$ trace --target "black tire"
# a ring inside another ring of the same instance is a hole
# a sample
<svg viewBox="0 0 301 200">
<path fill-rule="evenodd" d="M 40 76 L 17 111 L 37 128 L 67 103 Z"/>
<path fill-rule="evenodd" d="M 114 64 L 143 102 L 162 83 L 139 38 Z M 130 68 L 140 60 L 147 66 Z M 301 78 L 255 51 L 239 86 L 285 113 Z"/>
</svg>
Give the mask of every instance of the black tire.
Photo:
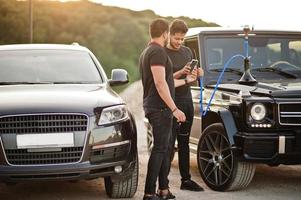
<svg viewBox="0 0 301 200">
<path fill-rule="evenodd" d="M 116 181 L 112 181 L 111 177 L 105 177 L 105 188 L 107 195 L 111 198 L 129 198 L 133 197 L 137 190 L 138 182 L 139 166 L 138 159 L 137 157 L 136 161 L 132 175 L 123 179 L 121 178 L 120 180 Z"/>
<path fill-rule="evenodd" d="M 207 186 L 214 190 L 219 191 L 224 191 L 239 190 L 248 186 L 252 179 L 255 173 L 256 165 L 252 163 L 242 162 L 238 161 L 234 155 L 231 146 L 227 137 L 225 133 L 225 129 L 221 123 L 216 123 L 207 127 L 204 131 L 199 141 L 197 153 L 197 158 L 199 171 L 203 179 Z"/>
</svg>

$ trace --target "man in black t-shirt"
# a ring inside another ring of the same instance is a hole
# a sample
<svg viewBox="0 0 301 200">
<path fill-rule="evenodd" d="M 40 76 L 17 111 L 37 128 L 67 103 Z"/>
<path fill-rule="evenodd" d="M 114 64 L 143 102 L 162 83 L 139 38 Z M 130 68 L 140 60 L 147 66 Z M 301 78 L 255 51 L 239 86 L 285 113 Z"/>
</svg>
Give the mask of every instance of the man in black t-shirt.
<svg viewBox="0 0 301 200">
<path fill-rule="evenodd" d="M 178 124 L 174 120 L 172 139 L 174 144 L 176 138 L 178 143 L 179 168 L 181 176 L 181 184 L 180 188 L 185 190 L 198 191 L 203 191 L 203 188 L 201 187 L 195 182 L 191 180 L 191 176 L 189 172 L 190 166 L 189 138 L 194 115 L 194 111 L 190 87 L 187 83 L 183 86 L 177 87 L 175 90 L 175 100 L 176 106 L 184 112 L 187 119 L 185 123 Z M 177 79 L 185 79 L 189 76 L 190 72 L 190 66 L 186 64 L 191 61 L 193 57 L 191 50 L 187 47 L 183 46 L 184 38 L 188 30 L 188 28 L 185 22 L 181 20 L 175 20 L 171 23 L 170 28 L 169 41 L 166 48 L 166 51 L 172 62 L 173 66 L 174 78 Z M 199 77 L 203 75 L 202 69 L 198 68 L 191 71 Z"/>
<path fill-rule="evenodd" d="M 162 19 L 158 19 L 151 22 L 149 29 L 151 37 L 151 41 L 141 54 L 139 64 L 143 87 L 143 107 L 146 115 L 152 127 L 153 131 L 154 145 L 149 159 L 145 187 L 145 192 L 143 200 L 174 199 L 176 198 L 169 190 L 169 184 L 168 177 L 170 165 L 171 144 L 171 140 L 173 116 L 177 119 L 175 120 L 183 123 L 186 119 L 185 114 L 177 108 L 173 100 L 174 96 L 174 86 L 182 85 L 186 82 L 176 81 L 174 83 L 173 76 L 173 71 L 171 62 L 166 53 L 164 47 L 167 42 L 168 36 L 169 26 L 167 21 Z M 157 178 L 159 181 L 159 195 L 156 194 L 156 186 Z"/>
</svg>

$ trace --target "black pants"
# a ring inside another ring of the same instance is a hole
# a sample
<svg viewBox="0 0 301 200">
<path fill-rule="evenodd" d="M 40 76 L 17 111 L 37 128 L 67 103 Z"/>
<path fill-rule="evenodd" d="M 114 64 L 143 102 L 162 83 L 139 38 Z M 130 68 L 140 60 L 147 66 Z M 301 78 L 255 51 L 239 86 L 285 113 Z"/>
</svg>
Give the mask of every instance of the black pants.
<svg viewBox="0 0 301 200">
<path fill-rule="evenodd" d="M 190 134 L 194 115 L 194 111 L 193 104 L 191 99 L 176 99 L 176 104 L 179 109 L 185 113 L 186 117 L 186 122 L 180 124 L 176 122 L 176 119 L 174 119 L 172 137 L 173 147 L 176 139 L 178 142 L 178 151 L 179 169 L 182 181 L 188 180 L 191 178 L 190 171 L 190 159 L 189 140 Z"/>
<path fill-rule="evenodd" d="M 152 127 L 153 131 L 154 145 L 148 162 L 148 166 L 145 187 L 145 193 L 150 194 L 154 194 L 156 191 L 156 182 L 159 177 L 159 189 L 161 190 L 169 188 L 169 182 L 168 177 L 170 166 L 170 156 L 172 149 L 172 142 L 171 138 L 173 117 L 171 111 L 168 109 L 162 109 L 160 110 L 154 110 L 154 112 L 148 113 L 146 117 L 147 117 Z"/>
</svg>

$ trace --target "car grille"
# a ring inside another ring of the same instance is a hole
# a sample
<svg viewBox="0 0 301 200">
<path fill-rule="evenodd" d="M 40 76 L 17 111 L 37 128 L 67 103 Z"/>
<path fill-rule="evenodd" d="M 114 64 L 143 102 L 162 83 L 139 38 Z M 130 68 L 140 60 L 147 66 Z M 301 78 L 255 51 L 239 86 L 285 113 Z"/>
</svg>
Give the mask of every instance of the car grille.
<svg viewBox="0 0 301 200">
<path fill-rule="evenodd" d="M 27 149 L 23 149 L 5 150 L 7 158 L 10 164 L 15 165 L 39 165 L 56 164 L 71 163 L 78 162 L 80 159 L 82 154 L 83 148 L 84 147 L 65 147 L 67 148 L 62 148 L 62 150 L 57 152 L 28 152 L 28 150 Z"/>
<path fill-rule="evenodd" d="M 86 131 L 87 127 L 87 117 L 84 115 L 80 115 L 58 114 L 52 115 L 30 115 L 12 116 L 4 117 L 0 118 L 0 134 L 7 134 L 14 133 L 12 134 L 37 133 L 52 133 L 67 132 L 82 131 Z"/>
<path fill-rule="evenodd" d="M 280 103 L 279 106 L 279 123 L 282 125 L 301 125 L 301 103 L 297 103 Z"/>
<path fill-rule="evenodd" d="M 0 118 L 0 134 L 32 134 L 55 133 L 61 133 L 72 132 L 85 131 L 85 135 L 86 133 L 88 122 L 88 117 L 82 114 L 40 114 L 38 115 L 28 115 L 6 116 Z M 83 146 L 76 147 L 66 147 L 60 148 L 53 150 L 49 149 L 46 151 L 33 152 L 26 149 L 5 149 L 6 157 L 9 164 L 16 165 L 46 165 L 57 164 L 72 163 L 79 162 L 83 152 Z"/>
</svg>

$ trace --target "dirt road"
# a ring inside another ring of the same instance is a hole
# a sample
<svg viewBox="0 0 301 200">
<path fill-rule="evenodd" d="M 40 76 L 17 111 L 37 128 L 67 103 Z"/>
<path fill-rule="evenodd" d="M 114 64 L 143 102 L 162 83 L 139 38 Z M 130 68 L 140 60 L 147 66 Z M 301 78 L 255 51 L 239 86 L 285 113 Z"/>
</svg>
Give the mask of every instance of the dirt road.
<svg viewBox="0 0 301 200">
<path fill-rule="evenodd" d="M 180 184 L 180 178 L 177 166 L 177 159 L 173 160 L 170 178 L 172 192 L 176 195 L 178 200 L 243 200 L 301 200 L 301 166 L 292 166 L 268 167 L 264 165 L 258 165 L 255 176 L 249 187 L 241 191 L 221 193 L 223 192 L 215 192 L 206 187 L 199 175 L 195 155 L 191 154 L 191 172 L 194 180 L 201 184 L 205 188 L 205 192 L 191 192 L 179 190 Z M 12 186 L 7 186 L 4 184 L 0 184 L 0 200 L 26 199 L 37 200 L 85 200 L 108 199 L 105 193 L 104 184 L 102 179 L 98 179 L 91 181 L 80 181 L 75 183 L 65 182 L 24 183 Z M 138 191 L 133 199 L 135 200 L 142 199 L 145 179 L 146 168 L 148 157 L 146 147 L 145 131 L 143 125 L 143 117 L 141 101 L 141 90 L 140 83 L 135 83 L 128 88 L 122 95 L 128 103 L 129 107 L 135 115 L 138 129 L 138 140 L 140 160 L 140 171 Z"/>
</svg>

